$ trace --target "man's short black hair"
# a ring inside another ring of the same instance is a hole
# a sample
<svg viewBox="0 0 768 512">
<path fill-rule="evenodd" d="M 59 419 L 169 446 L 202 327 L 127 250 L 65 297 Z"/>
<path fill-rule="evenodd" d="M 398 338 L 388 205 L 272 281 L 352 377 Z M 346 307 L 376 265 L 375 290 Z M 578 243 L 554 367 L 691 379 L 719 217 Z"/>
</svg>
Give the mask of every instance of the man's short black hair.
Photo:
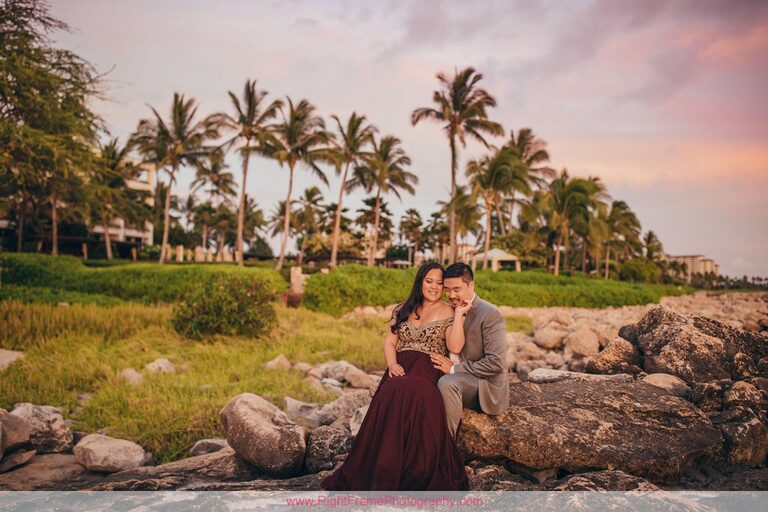
<svg viewBox="0 0 768 512">
<path fill-rule="evenodd" d="M 443 277 L 444 279 L 461 277 L 464 282 L 468 284 L 474 280 L 473 272 L 471 267 L 465 263 L 459 262 L 451 265 L 447 267 L 444 273 Z"/>
</svg>

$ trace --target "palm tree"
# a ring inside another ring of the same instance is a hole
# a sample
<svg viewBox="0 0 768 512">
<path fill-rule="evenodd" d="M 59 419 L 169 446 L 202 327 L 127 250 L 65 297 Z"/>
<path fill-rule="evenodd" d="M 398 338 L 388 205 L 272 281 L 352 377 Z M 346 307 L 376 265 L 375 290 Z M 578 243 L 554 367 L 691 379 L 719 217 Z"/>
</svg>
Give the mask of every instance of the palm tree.
<svg viewBox="0 0 768 512">
<path fill-rule="evenodd" d="M 222 150 L 218 149 L 199 161 L 196 170 L 196 176 L 191 185 L 191 192 L 194 193 L 207 184 L 210 186 L 208 190 L 209 199 L 218 204 L 222 201 L 236 194 L 236 186 L 232 172 L 226 171 L 227 166 L 224 159 L 224 154 Z"/>
<path fill-rule="evenodd" d="M 349 184 L 350 188 L 362 187 L 368 193 L 372 193 L 375 189 L 375 212 L 374 225 L 368 260 L 368 266 L 373 266 L 375 262 L 375 254 L 378 246 L 379 226 L 379 207 L 382 194 L 392 193 L 400 200 L 400 189 L 412 194 L 416 191 L 413 186 L 418 183 L 418 177 L 405 169 L 412 163 L 410 159 L 402 148 L 400 139 L 390 135 L 383 137 L 379 141 L 373 140 L 373 151 L 364 157 L 364 164 L 355 168 Z"/>
<path fill-rule="evenodd" d="M 556 177 L 556 172 L 551 168 L 541 165 L 545 162 L 549 161 L 550 157 L 546 149 L 546 142 L 537 137 L 530 128 L 521 128 L 516 136 L 514 130 L 510 130 L 510 140 L 507 144 L 517 148 L 519 157 L 522 163 L 527 170 L 526 176 L 528 179 L 526 185 L 534 184 L 540 189 L 546 184 L 546 180 Z M 510 207 L 510 233 L 514 229 L 512 225 L 514 221 L 515 192 L 521 190 L 516 187 L 512 187 L 507 201 Z"/>
<path fill-rule="evenodd" d="M 550 215 L 549 224 L 556 235 L 555 242 L 555 252 L 554 275 L 559 275 L 560 259 L 560 247 L 564 246 L 566 259 L 568 255 L 571 227 L 576 218 L 583 214 L 583 209 L 592 207 L 594 202 L 602 192 L 602 186 L 598 178 L 571 178 L 564 169 L 559 177 L 554 180 L 550 184 L 547 200 L 550 204 Z"/>
<path fill-rule="evenodd" d="M 293 184 L 294 171 L 297 164 L 301 162 L 327 185 L 328 181 L 321 169 L 317 165 L 317 161 L 334 162 L 333 156 L 327 145 L 333 138 L 332 134 L 326 131 L 323 119 L 314 114 L 316 108 L 306 100 L 302 100 L 296 105 L 287 97 L 288 108 L 287 113 L 281 106 L 280 110 L 282 121 L 276 124 L 273 131 L 268 136 L 265 148 L 266 153 L 277 160 L 281 166 L 287 165 L 289 170 L 289 179 L 288 190 L 284 206 L 285 210 L 283 216 L 283 237 L 279 259 L 275 269 L 280 270 L 284 264 L 287 241 L 290 236 L 291 196 Z"/>
<path fill-rule="evenodd" d="M 451 155 L 451 205 L 456 195 L 456 175 L 458 167 L 458 154 L 457 141 L 465 148 L 468 136 L 489 147 L 484 135 L 498 136 L 504 133 L 501 125 L 488 119 L 486 110 L 490 107 L 496 106 L 496 100 L 485 90 L 478 86 L 478 82 L 482 79 L 483 75 L 476 72 L 474 68 L 468 67 L 460 71 L 456 70 L 453 79 L 449 79 L 444 73 L 438 73 L 437 77 L 442 87 L 433 93 L 433 98 L 436 108 L 428 107 L 414 110 L 410 120 L 414 126 L 425 118 L 440 122 L 449 140 Z M 450 263 L 456 262 L 456 212 L 452 205 L 449 212 L 450 246 Z"/>
<path fill-rule="evenodd" d="M 527 174 L 527 170 L 519 165 L 518 153 L 516 147 L 506 146 L 492 154 L 478 160 L 472 160 L 467 165 L 466 174 L 470 181 L 471 191 L 471 199 L 475 201 L 481 196 L 485 205 L 485 217 L 486 223 L 484 241 L 485 256 L 483 262 L 483 268 L 488 269 L 488 252 L 490 248 L 490 243 L 492 227 L 491 219 L 494 211 L 497 211 L 502 193 L 514 187 L 520 187 L 527 186 L 527 181 L 519 179 Z M 499 225 L 503 226 L 502 218 L 499 218 Z"/>
<path fill-rule="evenodd" d="M 214 116 L 209 116 L 200 121 L 195 121 L 197 106 L 194 99 L 185 100 L 185 96 L 175 92 L 168 122 L 163 119 L 154 107 L 150 107 L 155 119 L 144 119 L 140 121 L 133 140 L 148 160 L 167 170 L 170 177 L 165 201 L 162 243 L 159 262 L 164 263 L 168 245 L 169 217 L 172 186 L 181 167 L 188 165 L 197 165 L 202 157 L 210 153 L 212 148 L 206 147 L 205 141 L 219 137 L 218 124 Z"/>
<path fill-rule="evenodd" d="M 139 191 L 128 189 L 127 180 L 136 178 L 141 171 L 127 159 L 131 148 L 130 144 L 121 147 L 117 138 L 113 138 L 99 147 L 99 159 L 100 169 L 93 174 L 89 184 L 94 202 L 95 217 L 99 220 L 103 228 L 107 260 L 113 259 L 109 228 L 111 223 L 116 217 L 120 217 L 127 222 L 142 222 L 149 217 L 148 207 L 145 202 L 146 197 Z"/>
<path fill-rule="evenodd" d="M 463 238 L 465 245 L 467 236 L 471 233 L 477 237 L 480 229 L 480 220 L 482 217 L 482 213 L 475 200 L 472 197 L 466 185 L 457 186 L 456 195 L 451 202 L 437 201 L 437 204 L 442 207 L 442 212 L 446 217 L 452 206 L 456 214 L 456 229 L 457 235 Z"/>
<path fill-rule="evenodd" d="M 276 117 L 277 113 L 282 106 L 282 100 L 275 100 L 267 105 L 266 97 L 269 92 L 257 89 L 256 80 L 248 80 L 245 83 L 240 99 L 233 91 L 227 91 L 234 111 L 233 115 L 223 113 L 219 115 L 222 125 L 234 131 L 235 135 L 224 144 L 229 146 L 237 144 L 242 161 L 242 185 L 238 210 L 235 256 L 238 264 L 243 266 L 243 234 L 246 203 L 247 177 L 250 156 L 252 152 L 263 153 L 264 149 L 263 143 L 267 132 L 270 128 L 268 123 Z"/>
<path fill-rule="evenodd" d="M 193 221 L 195 225 L 201 229 L 201 233 L 202 239 L 201 243 L 203 250 L 208 250 L 208 231 L 214 220 L 216 214 L 216 210 L 210 201 L 205 202 L 197 205 L 194 212 Z"/>
<path fill-rule="evenodd" d="M 337 171 L 343 166 L 342 178 L 334 217 L 331 246 L 330 266 L 334 268 L 337 264 L 337 258 L 343 206 L 343 196 L 347 186 L 347 177 L 350 166 L 355 167 L 360 163 L 362 158 L 371 154 L 364 149 L 371 143 L 377 130 L 374 126 L 366 123 L 365 115 L 359 116 L 354 111 L 344 127 L 336 115 L 330 116 L 335 120 L 341 139 L 335 144 L 338 164 Z"/>
<path fill-rule="evenodd" d="M 627 244 L 631 244 L 633 239 L 639 238 L 641 231 L 640 223 L 636 216 L 631 210 L 626 202 L 618 200 L 612 202 L 606 221 L 608 226 L 610 235 L 606 243 L 605 266 L 604 276 L 606 280 L 609 276 L 609 262 L 612 248 L 617 255 L 620 252 L 627 252 Z"/>
<path fill-rule="evenodd" d="M 399 228 L 401 237 L 406 239 L 408 248 L 408 260 L 412 266 L 414 263 L 415 257 L 418 252 L 422 238 L 423 222 L 419 211 L 414 208 L 408 208 L 405 212 L 400 222 Z"/>
<path fill-rule="evenodd" d="M 445 247 L 449 240 L 449 227 L 445 220 L 445 215 L 443 209 L 432 213 L 430 216 L 430 221 L 425 232 L 425 243 L 433 248 L 434 258 L 442 264 L 446 260 Z"/>
<path fill-rule="evenodd" d="M 652 261 L 656 261 L 662 256 L 663 252 L 663 248 L 661 243 L 654 231 L 649 230 L 643 238 L 643 243 L 645 250 L 645 256 L 648 260 Z"/>
<path fill-rule="evenodd" d="M 300 240 L 298 265 L 302 265 L 308 237 L 313 233 L 317 232 L 319 227 L 319 213 L 322 206 L 323 197 L 319 188 L 313 186 L 306 189 L 303 194 L 296 202 L 299 206 L 296 215 L 296 222 L 300 230 L 301 242 Z"/>
</svg>

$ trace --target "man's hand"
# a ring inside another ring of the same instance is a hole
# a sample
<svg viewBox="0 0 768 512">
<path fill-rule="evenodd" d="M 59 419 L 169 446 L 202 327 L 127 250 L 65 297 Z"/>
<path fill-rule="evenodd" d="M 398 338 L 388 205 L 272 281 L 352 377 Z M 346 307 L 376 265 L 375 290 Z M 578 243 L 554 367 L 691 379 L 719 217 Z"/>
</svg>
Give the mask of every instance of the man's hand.
<svg viewBox="0 0 768 512">
<path fill-rule="evenodd" d="M 440 370 L 442 373 L 447 374 L 450 372 L 453 362 L 448 358 L 442 355 L 438 354 L 431 353 L 430 356 L 431 359 L 435 368 Z"/>
</svg>

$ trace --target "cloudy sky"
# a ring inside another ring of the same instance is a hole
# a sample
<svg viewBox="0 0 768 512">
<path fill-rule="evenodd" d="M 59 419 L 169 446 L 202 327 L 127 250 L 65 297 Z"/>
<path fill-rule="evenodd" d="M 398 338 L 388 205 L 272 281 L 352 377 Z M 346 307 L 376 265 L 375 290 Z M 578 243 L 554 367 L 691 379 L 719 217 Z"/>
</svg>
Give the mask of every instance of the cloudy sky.
<svg viewBox="0 0 768 512">
<path fill-rule="evenodd" d="M 351 1 L 55 0 L 51 11 L 77 31 L 56 36 L 58 43 L 81 54 L 107 74 L 108 99 L 94 105 L 115 134 L 125 139 L 152 105 L 165 114 L 175 90 L 196 98 L 203 114 L 229 109 L 226 91 L 240 92 L 246 79 L 253 78 L 274 97 L 308 98 L 323 116 L 364 113 L 381 131 L 401 137 L 420 180 L 416 194 L 391 203 L 397 219 L 406 207 L 416 207 L 427 217 L 450 189 L 448 144 L 437 124 L 409 125 L 412 109 L 430 104 L 436 73 L 472 65 L 484 75 L 482 83 L 499 101 L 491 116 L 508 130 L 530 127 L 548 143 L 553 166 L 579 176 L 599 175 L 613 198 L 627 201 L 639 216 L 644 230 L 655 230 L 669 254 L 703 254 L 713 258 L 727 275 L 768 275 L 768 100 L 768 2 L 756 0 L 591 1 Z M 247 190 L 268 213 L 285 194 L 288 173 L 269 160 L 253 161 Z M 297 191 L 317 183 L 307 172 L 297 171 Z M 462 161 L 482 153 L 482 148 L 473 143 L 461 150 Z M 338 180 L 331 178 L 331 187 L 322 189 L 329 202 L 338 195 Z M 353 194 L 347 203 L 353 211 L 361 205 L 362 194 Z M 185 191 L 193 173 L 188 169 L 179 186 Z M 239 161 L 231 157 L 231 170 L 239 175 Z"/>
</svg>

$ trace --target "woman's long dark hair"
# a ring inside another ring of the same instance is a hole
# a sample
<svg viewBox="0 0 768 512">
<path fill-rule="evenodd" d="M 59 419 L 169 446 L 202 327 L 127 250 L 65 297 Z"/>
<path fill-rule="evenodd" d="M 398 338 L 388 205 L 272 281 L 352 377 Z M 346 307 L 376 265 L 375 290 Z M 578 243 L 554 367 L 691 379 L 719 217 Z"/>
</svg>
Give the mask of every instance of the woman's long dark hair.
<svg viewBox="0 0 768 512">
<path fill-rule="evenodd" d="M 394 309 L 393 316 L 395 322 L 391 327 L 391 332 L 396 333 L 401 323 L 406 321 L 411 312 L 415 312 L 419 306 L 423 305 L 424 297 L 422 290 L 424 280 L 428 272 L 434 269 L 440 269 L 441 273 L 445 271 L 442 265 L 435 261 L 431 261 L 424 264 L 419 268 L 410 293 L 406 301 L 400 304 Z"/>
</svg>

